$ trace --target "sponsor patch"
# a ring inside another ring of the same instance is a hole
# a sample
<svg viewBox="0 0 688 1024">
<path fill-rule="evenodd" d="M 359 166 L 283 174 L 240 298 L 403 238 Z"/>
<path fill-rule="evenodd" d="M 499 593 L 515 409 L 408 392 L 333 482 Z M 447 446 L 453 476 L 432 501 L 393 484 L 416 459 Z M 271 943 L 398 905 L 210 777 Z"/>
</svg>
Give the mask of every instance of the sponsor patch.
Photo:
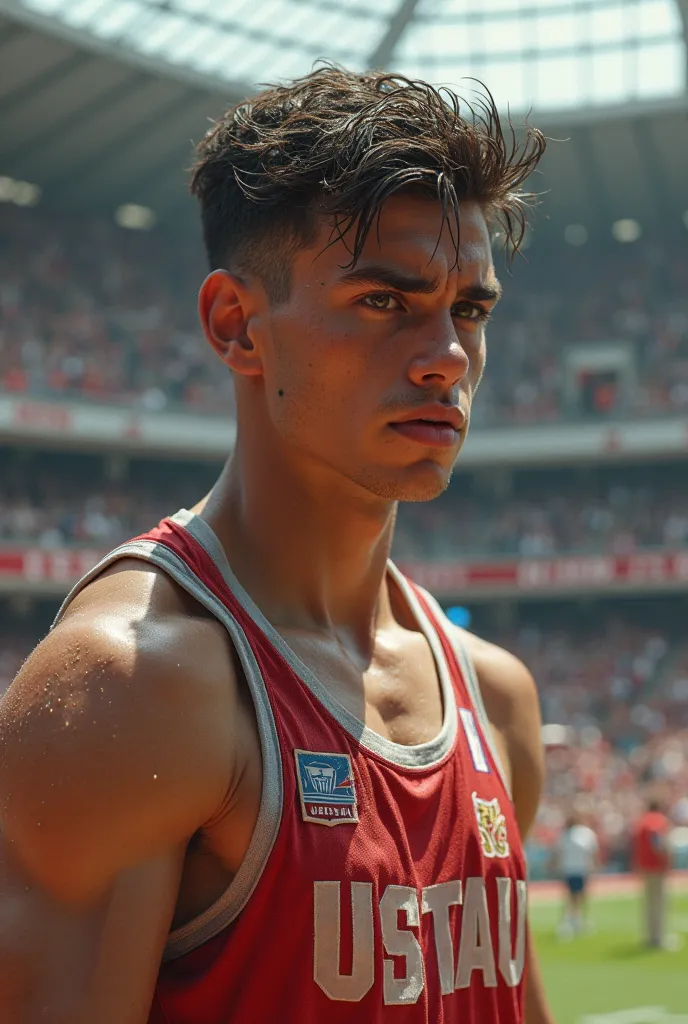
<svg viewBox="0 0 688 1024">
<path fill-rule="evenodd" d="M 488 857 L 505 858 L 509 856 L 510 850 L 505 817 L 501 810 L 498 799 L 486 800 L 479 797 L 474 791 L 472 796 L 483 852 Z"/>
<path fill-rule="evenodd" d="M 350 756 L 346 754 L 304 751 L 296 749 L 294 752 L 303 821 L 332 826 L 341 824 L 358 822 L 357 802 Z"/>
<path fill-rule="evenodd" d="M 476 771 L 483 773 L 490 773 L 490 769 L 483 746 L 472 711 L 465 708 L 458 708 L 459 713 L 468 744 L 472 760 Z"/>
</svg>

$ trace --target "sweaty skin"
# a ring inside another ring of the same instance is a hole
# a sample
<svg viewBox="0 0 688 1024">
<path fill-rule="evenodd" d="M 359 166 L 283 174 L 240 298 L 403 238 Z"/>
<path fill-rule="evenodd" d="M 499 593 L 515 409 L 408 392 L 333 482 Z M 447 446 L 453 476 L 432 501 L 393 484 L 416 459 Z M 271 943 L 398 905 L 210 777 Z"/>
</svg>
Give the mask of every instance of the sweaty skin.
<svg viewBox="0 0 688 1024">
<path fill-rule="evenodd" d="M 397 501 L 431 499 L 445 488 L 463 441 L 485 358 L 485 320 L 498 296 L 486 222 L 478 206 L 462 204 L 460 267 L 436 202 L 401 195 L 383 206 L 379 235 L 372 232 L 353 275 L 343 242 L 332 244 L 326 221 L 315 244 L 294 258 L 290 299 L 273 309 L 260 282 L 215 271 L 201 287 L 200 313 L 207 337 L 236 380 L 238 422 L 237 446 L 211 494 L 196 507 L 217 533 L 239 581 L 301 659 L 344 705 L 380 735 L 402 744 L 420 744 L 440 732 L 443 709 L 432 653 L 385 574 Z M 262 759 L 253 708 L 235 653 L 223 627 L 167 577 L 144 563 L 123 559 L 80 592 L 61 622 L 34 652 L 0 704 L 0 1021 L 10 1024 L 146 1024 L 166 935 L 210 906 L 228 885 L 246 853 L 259 810 Z M 528 670 L 510 655 L 465 633 L 497 744 L 511 782 L 519 825 L 526 833 L 536 812 L 543 773 L 537 694 Z M 454 411 L 459 429 L 450 445 L 423 444 L 393 426 L 437 402 Z M 527 1024 L 551 1024 L 531 955 Z"/>
</svg>

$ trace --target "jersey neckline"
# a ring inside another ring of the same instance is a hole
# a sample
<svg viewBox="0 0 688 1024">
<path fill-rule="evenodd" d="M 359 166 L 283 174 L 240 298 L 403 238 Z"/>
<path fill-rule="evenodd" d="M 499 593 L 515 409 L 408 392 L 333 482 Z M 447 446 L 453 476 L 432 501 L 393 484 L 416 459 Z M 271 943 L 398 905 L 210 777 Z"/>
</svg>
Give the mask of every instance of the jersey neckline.
<svg viewBox="0 0 688 1024">
<path fill-rule="evenodd" d="M 215 564 L 229 590 L 246 613 L 310 692 L 338 723 L 361 747 L 395 765 L 406 768 L 424 769 L 435 766 L 443 760 L 453 748 L 458 728 L 456 697 L 447 660 L 437 633 L 409 584 L 391 560 L 387 564 L 388 574 L 401 593 L 419 629 L 429 644 L 436 668 L 443 702 L 443 722 L 439 733 L 432 739 L 423 743 L 409 746 L 389 740 L 368 727 L 355 715 L 334 698 L 328 689 L 297 655 L 276 628 L 271 624 L 236 578 L 230 566 L 223 547 L 214 531 L 202 517 L 183 508 L 175 515 L 170 517 L 171 521 L 184 528 L 203 548 Z"/>
</svg>

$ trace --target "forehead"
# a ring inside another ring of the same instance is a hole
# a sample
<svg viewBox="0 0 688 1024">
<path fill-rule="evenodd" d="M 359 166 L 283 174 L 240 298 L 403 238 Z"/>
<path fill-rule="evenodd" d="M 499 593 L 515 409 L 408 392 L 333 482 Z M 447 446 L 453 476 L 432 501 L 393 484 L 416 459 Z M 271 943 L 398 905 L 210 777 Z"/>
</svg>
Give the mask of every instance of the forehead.
<svg viewBox="0 0 688 1024">
<path fill-rule="evenodd" d="M 381 209 L 378 224 L 374 221 L 364 244 L 359 263 L 392 261 L 409 272 L 446 278 L 452 272 L 457 273 L 456 264 L 455 226 L 452 215 L 443 222 L 441 204 L 433 198 L 413 195 L 399 195 L 386 200 Z M 459 208 L 460 243 L 458 263 L 461 275 L 486 282 L 495 277 L 489 232 L 483 211 L 477 203 L 461 202 Z M 316 258 L 309 261 L 316 274 L 350 270 L 353 230 L 346 239 L 346 244 L 339 239 L 333 242 L 331 223 L 322 222 L 318 242 L 311 250 L 317 252 Z"/>
</svg>

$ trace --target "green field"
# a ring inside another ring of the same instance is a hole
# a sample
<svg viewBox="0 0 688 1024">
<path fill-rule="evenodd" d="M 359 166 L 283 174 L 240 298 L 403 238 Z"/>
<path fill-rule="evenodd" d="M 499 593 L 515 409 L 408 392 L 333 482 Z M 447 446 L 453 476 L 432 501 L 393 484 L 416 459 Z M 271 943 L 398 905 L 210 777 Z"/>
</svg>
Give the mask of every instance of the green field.
<svg viewBox="0 0 688 1024">
<path fill-rule="evenodd" d="M 558 1024 L 688 1024 L 688 893 L 671 895 L 670 931 L 681 938 L 681 948 L 675 952 L 649 951 L 641 947 L 639 939 L 639 904 L 635 897 L 594 897 L 589 916 L 594 925 L 594 932 L 562 943 L 554 934 L 560 913 L 557 904 L 532 904 L 530 913 L 547 989 Z M 600 1014 L 600 1021 L 591 1019 Z"/>
</svg>

